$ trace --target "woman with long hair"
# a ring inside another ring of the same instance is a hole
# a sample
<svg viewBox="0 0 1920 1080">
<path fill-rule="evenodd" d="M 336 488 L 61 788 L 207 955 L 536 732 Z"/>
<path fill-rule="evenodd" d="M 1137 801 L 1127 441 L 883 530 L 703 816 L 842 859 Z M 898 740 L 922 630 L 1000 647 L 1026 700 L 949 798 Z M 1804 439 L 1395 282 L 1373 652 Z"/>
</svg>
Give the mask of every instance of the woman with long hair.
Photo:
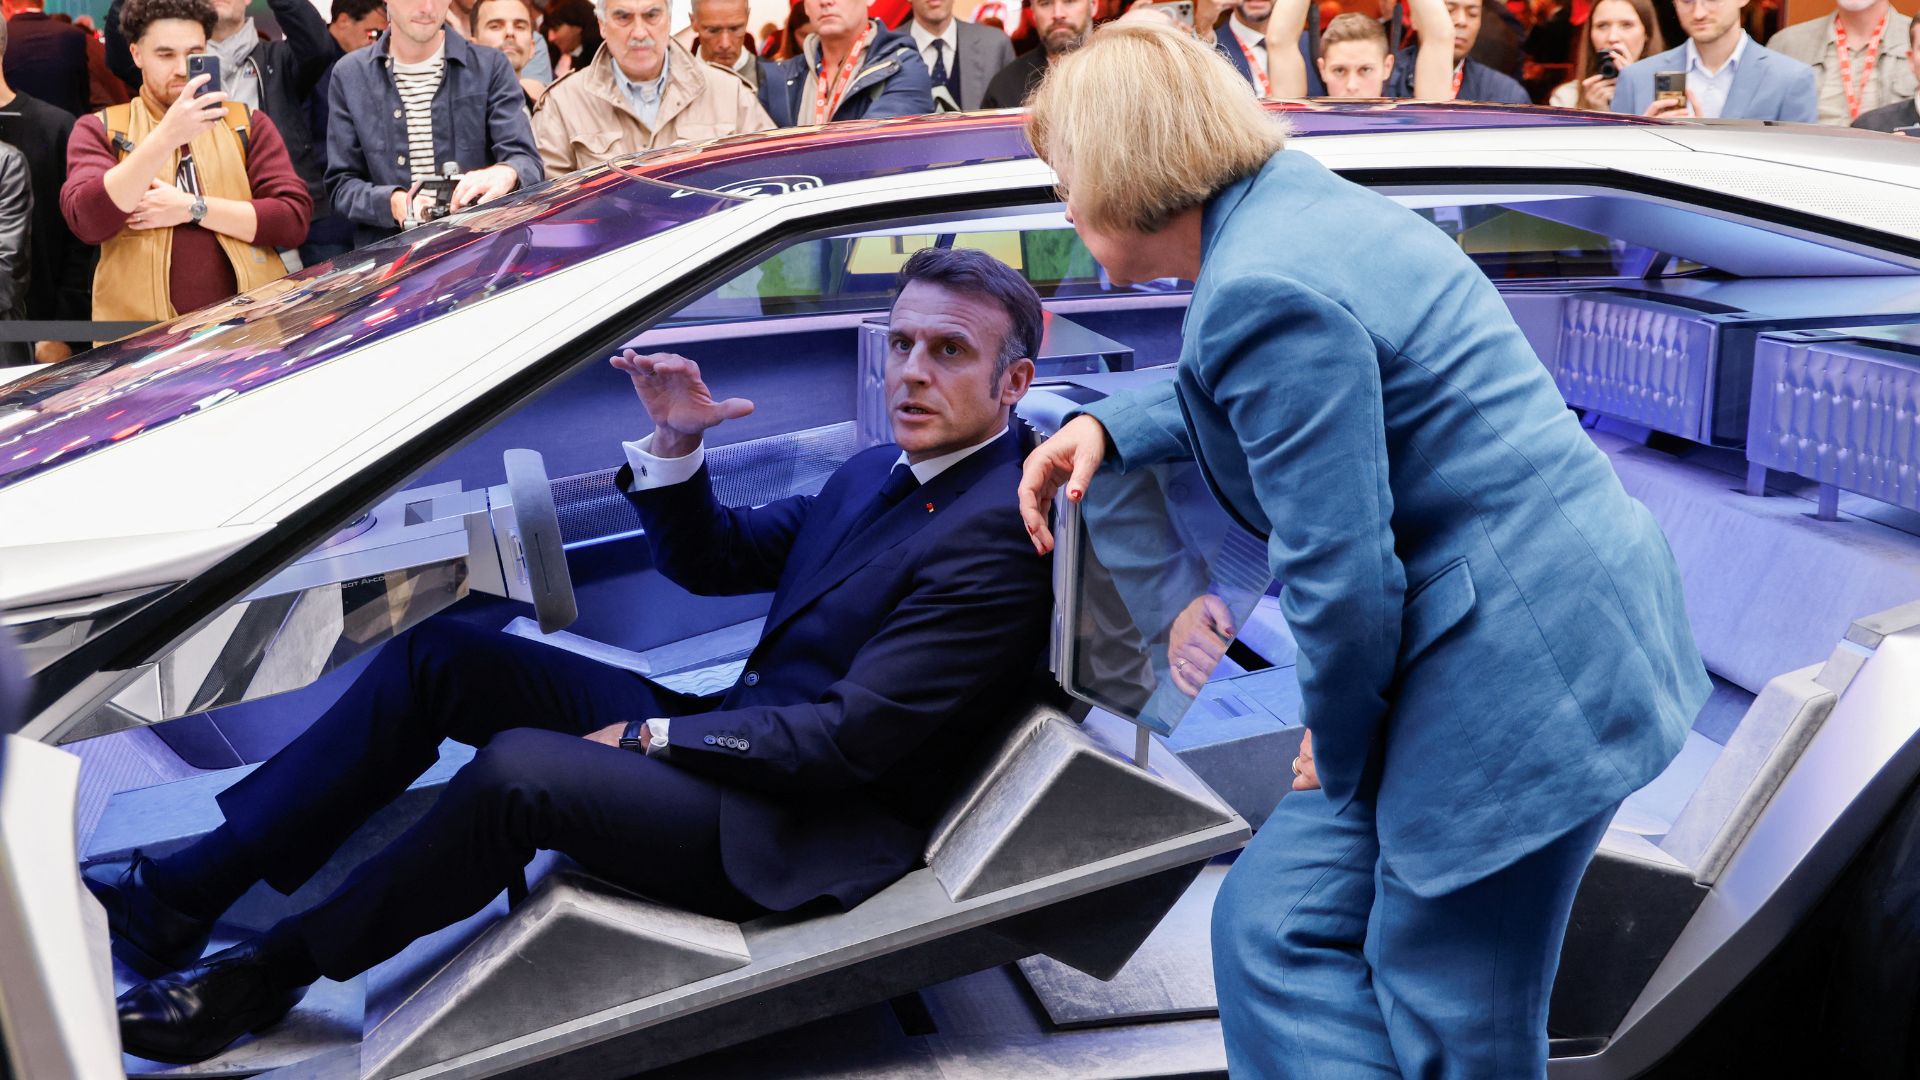
<svg viewBox="0 0 1920 1080">
<path fill-rule="evenodd" d="M 542 23 L 543 31 L 549 44 L 549 54 L 556 79 L 589 64 L 603 42 L 594 5 L 588 0 L 555 0 L 547 9 Z"/>
<path fill-rule="evenodd" d="M 1662 534 L 1573 416 L 1493 285 L 1450 236 L 1410 210 L 1285 147 L 1285 129 L 1213 50 L 1175 29 L 1121 20 L 1054 62 L 1030 104 L 1028 137 L 1057 175 L 1069 222 L 1115 284 L 1176 277 L 1193 281 L 1175 377 L 1092 402 L 1028 457 L 1020 507 L 1038 551 L 1052 547 L 1046 512 L 1057 489 L 1082 499 L 1102 465 L 1120 471 L 1192 457 L 1217 497 L 1249 530 L 1263 534 L 1295 642 L 1304 738 L 1293 785 L 1231 868 L 1213 907 L 1213 966 L 1229 1071 L 1236 1077 L 1545 1077 L 1547 1005 L 1576 887 L 1618 805 L 1673 760 L 1710 688 L 1683 610 L 1679 573 Z"/>
<path fill-rule="evenodd" d="M 1600 0 L 1591 7 L 1572 79 L 1556 87 L 1548 97 L 1549 106 L 1608 112 L 1614 94 L 1617 73 L 1640 59 L 1665 51 L 1663 38 L 1650 0 Z"/>
</svg>

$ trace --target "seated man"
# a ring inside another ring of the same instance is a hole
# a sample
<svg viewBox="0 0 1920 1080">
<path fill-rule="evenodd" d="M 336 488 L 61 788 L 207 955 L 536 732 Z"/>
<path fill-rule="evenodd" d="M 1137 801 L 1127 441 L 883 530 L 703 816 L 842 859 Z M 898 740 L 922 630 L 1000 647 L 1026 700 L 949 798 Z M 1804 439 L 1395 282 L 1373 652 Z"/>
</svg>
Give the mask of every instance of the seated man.
<svg viewBox="0 0 1920 1080">
<path fill-rule="evenodd" d="M 178 854 L 89 870 L 89 886 L 107 907 L 116 955 L 153 977 L 119 999 L 124 1048 L 154 1061 L 198 1061 L 284 1016 L 318 976 L 345 980 L 487 905 L 541 848 L 561 851 L 617 884 L 670 904 L 734 921 L 817 902 L 850 909 L 914 868 L 956 781 L 951 764 L 982 738 L 981 722 L 1002 717 L 1047 643 L 1051 569 L 1034 555 L 1014 500 L 1022 453 L 1008 414 L 1030 383 L 1043 326 L 1038 296 L 1019 274 L 975 250 L 923 250 L 906 262 L 892 311 L 885 381 L 896 443 L 855 455 L 820 492 L 745 510 L 719 506 L 703 464 L 703 432 L 753 409 L 745 399 L 714 400 L 693 362 L 673 355 L 618 355 L 654 425 L 618 478 L 640 512 L 656 566 L 695 594 L 774 593 L 764 630 L 738 682 L 722 695 L 699 699 L 540 643 L 432 620 L 390 644 L 333 707 L 281 752 L 218 797 L 226 823 Z M 214 920 L 258 879 L 289 895 L 363 822 L 435 762 L 439 742 L 450 737 L 479 748 L 419 822 L 358 868 L 331 897 L 254 938 L 199 961 Z"/>
</svg>

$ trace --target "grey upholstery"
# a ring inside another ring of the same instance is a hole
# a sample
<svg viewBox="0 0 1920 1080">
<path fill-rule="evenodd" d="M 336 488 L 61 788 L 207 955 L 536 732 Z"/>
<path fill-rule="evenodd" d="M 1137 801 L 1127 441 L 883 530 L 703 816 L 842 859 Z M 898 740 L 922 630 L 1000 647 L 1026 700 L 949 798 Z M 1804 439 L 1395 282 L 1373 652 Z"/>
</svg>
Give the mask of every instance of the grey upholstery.
<svg viewBox="0 0 1920 1080">
<path fill-rule="evenodd" d="M 493 924 L 418 990 L 367 1032 L 361 1051 L 364 1074 L 373 1080 L 384 1080 L 546 1027 L 557 1019 L 584 1016 L 744 966 L 751 958 L 738 925 L 657 905 L 617 889 L 566 864 L 559 865 L 509 917 Z"/>
<path fill-rule="evenodd" d="M 1711 886 L 1795 761 L 1832 710 L 1839 694 L 1818 681 L 1824 662 L 1778 676 L 1765 686 L 1659 846 L 1689 867 L 1698 883 Z"/>
<path fill-rule="evenodd" d="M 1920 399 L 1920 356 L 1912 351 L 1873 347 L 1837 332 L 1809 331 L 1762 335 L 1756 344 L 1747 443 L 1748 460 L 1756 465 L 1805 477 L 1832 488 L 1852 491 L 1909 509 L 1920 510 L 1920 418 L 1915 415 L 1915 402 Z M 1833 517 L 1833 495 L 1823 493 L 1823 517 Z"/>
<path fill-rule="evenodd" d="M 1717 328 L 1709 316 L 1672 305 L 1615 296 L 1567 296 L 1562 309 L 1560 343 L 1548 365 L 1566 401 L 1571 405 L 1702 443 L 1709 441 L 1709 397 L 1717 350 Z"/>
<path fill-rule="evenodd" d="M 953 900 L 970 899 L 1128 852 L 1154 842 L 1230 823 L 1234 815 L 1216 801 L 1182 789 L 1091 738 L 1080 726 L 1050 707 L 1038 706 L 1021 721 L 1004 751 L 976 778 L 933 834 L 925 860 Z"/>
</svg>

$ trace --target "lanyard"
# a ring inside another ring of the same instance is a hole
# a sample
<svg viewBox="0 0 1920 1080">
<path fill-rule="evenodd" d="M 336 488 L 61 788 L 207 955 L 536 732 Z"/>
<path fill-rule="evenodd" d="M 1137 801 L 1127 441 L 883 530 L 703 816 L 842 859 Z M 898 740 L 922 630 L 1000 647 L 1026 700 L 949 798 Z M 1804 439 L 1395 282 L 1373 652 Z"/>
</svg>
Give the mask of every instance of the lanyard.
<svg viewBox="0 0 1920 1080">
<path fill-rule="evenodd" d="M 1456 100 L 1460 92 L 1464 76 L 1464 61 L 1460 66 L 1456 67 L 1452 77 L 1452 95 Z"/>
<path fill-rule="evenodd" d="M 816 125 L 829 122 L 841 103 L 854 78 L 854 72 L 862 60 L 869 40 L 873 33 L 873 25 L 870 21 L 852 47 L 840 68 L 833 95 L 829 98 L 828 72 L 822 67 L 818 74 L 816 99 L 813 120 Z"/>
<path fill-rule="evenodd" d="M 1834 31 L 1840 67 L 1841 85 L 1847 108 L 1849 119 L 1857 118 L 1861 109 L 1860 97 L 1866 81 L 1872 77 L 1882 36 L 1889 16 L 1884 11 L 1865 49 L 1865 56 L 1861 79 L 1862 87 L 1854 87 L 1853 70 L 1845 25 L 1836 17 L 1834 23 Z"/>
<path fill-rule="evenodd" d="M 1258 60 L 1252 48 L 1229 26 L 1225 31 L 1234 40 L 1246 58 L 1251 75 L 1262 99 L 1271 98 L 1271 85 L 1269 77 Z"/>
</svg>

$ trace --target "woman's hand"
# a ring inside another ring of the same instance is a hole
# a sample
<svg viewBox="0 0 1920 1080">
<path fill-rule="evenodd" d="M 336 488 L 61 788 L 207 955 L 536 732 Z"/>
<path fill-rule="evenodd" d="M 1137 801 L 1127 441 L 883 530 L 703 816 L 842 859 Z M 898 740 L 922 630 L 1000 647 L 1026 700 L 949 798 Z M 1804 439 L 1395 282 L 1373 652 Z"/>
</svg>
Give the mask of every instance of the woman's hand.
<svg viewBox="0 0 1920 1080">
<path fill-rule="evenodd" d="M 1231 613 L 1221 598 L 1209 592 L 1194 599 L 1173 621 L 1169 634 L 1168 650 L 1169 668 L 1175 685 L 1188 696 L 1197 696 L 1224 654 L 1234 632 Z"/>
<path fill-rule="evenodd" d="M 1611 104 L 1616 88 L 1616 79 L 1593 74 L 1582 80 L 1577 104 L 1580 108 L 1592 111 L 1610 111 Z"/>
<path fill-rule="evenodd" d="M 1291 788 L 1295 791 L 1318 790 L 1321 786 L 1317 774 L 1311 742 L 1311 731 L 1307 730 L 1303 735 L 1301 749 L 1292 764 L 1293 778 Z"/>
<path fill-rule="evenodd" d="M 1105 458 L 1109 445 L 1105 428 L 1093 417 L 1083 414 L 1074 418 L 1032 452 L 1026 460 L 1018 491 L 1020 509 L 1026 529 L 1039 554 L 1044 555 L 1053 550 L 1053 539 L 1047 524 L 1047 512 L 1055 493 L 1065 483 L 1067 499 L 1077 502 L 1082 499 L 1094 473 Z"/>
</svg>

